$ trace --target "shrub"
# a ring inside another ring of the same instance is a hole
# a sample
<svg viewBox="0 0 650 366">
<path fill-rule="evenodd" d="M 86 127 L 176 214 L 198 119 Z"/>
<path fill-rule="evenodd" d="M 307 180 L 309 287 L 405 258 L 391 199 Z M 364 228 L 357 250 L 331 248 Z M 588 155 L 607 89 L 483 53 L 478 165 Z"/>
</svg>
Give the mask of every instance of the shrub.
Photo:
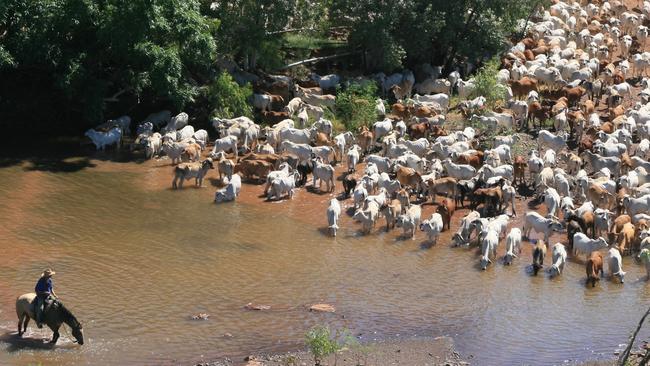
<svg viewBox="0 0 650 366">
<path fill-rule="evenodd" d="M 475 80 L 476 86 L 470 98 L 474 98 L 480 96 L 484 96 L 489 107 L 493 107 L 500 100 L 504 100 L 506 96 L 506 88 L 502 85 L 497 83 L 497 74 L 499 70 L 500 62 L 497 58 L 493 58 L 484 65 L 477 73 L 474 78 Z"/>
<path fill-rule="evenodd" d="M 342 350 L 349 345 L 356 345 L 356 340 L 347 329 L 339 329 L 333 335 L 328 326 L 316 326 L 309 331 L 306 335 L 306 342 L 314 358 L 315 365 L 320 365 L 323 358 L 335 353 L 335 366 L 336 364 L 336 356 L 337 352 Z"/>
<path fill-rule="evenodd" d="M 375 104 L 375 100 L 377 92 L 377 86 L 373 83 L 365 85 L 354 84 L 345 90 L 339 90 L 337 94 L 336 105 L 336 115 L 343 123 L 347 130 L 354 130 L 363 125 L 368 125 L 376 120 Z"/>
<path fill-rule="evenodd" d="M 306 342 L 314 358 L 315 365 L 319 365 L 323 358 L 339 350 L 338 342 L 333 338 L 329 327 L 323 326 L 316 326 L 309 331 L 306 335 Z"/>
<path fill-rule="evenodd" d="M 251 85 L 247 84 L 243 87 L 238 85 L 227 72 L 222 72 L 213 84 L 209 86 L 208 95 L 208 100 L 211 106 L 214 115 L 224 118 L 232 118 L 240 116 L 245 116 L 252 117 L 253 112 L 249 100 L 253 93 Z"/>
</svg>

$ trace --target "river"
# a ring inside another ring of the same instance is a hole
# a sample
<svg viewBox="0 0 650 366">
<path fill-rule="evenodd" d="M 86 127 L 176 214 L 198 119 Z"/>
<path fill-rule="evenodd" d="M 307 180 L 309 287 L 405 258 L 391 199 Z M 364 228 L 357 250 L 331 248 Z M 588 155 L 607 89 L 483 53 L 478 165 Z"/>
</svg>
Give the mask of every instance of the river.
<svg viewBox="0 0 650 366">
<path fill-rule="evenodd" d="M 200 190 L 189 184 L 181 191 L 172 191 L 169 161 L 132 162 L 128 154 L 98 153 L 87 159 L 83 150 L 78 154 L 41 153 L 41 156 L 1 160 L 0 179 L 0 364 L 5 365 L 122 365 L 126 364 L 187 365 L 228 356 L 239 358 L 255 352 L 277 352 L 301 347 L 305 332 L 314 325 L 327 324 L 335 328 L 348 328 L 363 341 L 406 337 L 450 335 L 459 351 L 478 365 L 559 364 L 568 360 L 609 359 L 634 327 L 650 298 L 643 268 L 630 257 L 625 257 L 626 284 L 603 280 L 594 288 L 586 288 L 584 264 L 571 261 L 560 278 L 550 279 L 546 273 L 533 277 L 529 275 L 530 245 L 526 243 L 524 252 L 509 268 L 495 262 L 485 273 L 479 269 L 477 251 L 450 247 L 448 234 L 433 248 L 422 247 L 423 235 L 419 232 L 415 240 L 400 240 L 400 231 L 385 233 L 382 224 L 366 237 L 359 234 L 359 226 L 344 213 L 338 238 L 324 236 L 325 208 L 332 195 L 299 190 L 292 201 L 266 203 L 259 196 L 262 186 L 244 185 L 239 202 L 219 205 L 212 204 L 216 171 Z M 65 330 L 58 346 L 50 349 L 40 341 L 51 332 L 36 329 L 33 322 L 25 340 L 16 338 L 15 296 L 31 291 L 44 267 L 54 267 L 56 292 L 83 323 L 87 343 L 80 347 L 71 343 Z M 313 313 L 306 309 L 315 302 L 335 305 L 336 313 Z M 248 303 L 271 305 L 270 311 L 249 311 L 243 307 Z M 191 314 L 210 313 L 206 321 L 190 320 Z M 456 229 L 463 210 L 454 217 L 452 232 Z M 435 206 L 426 205 L 423 216 L 429 216 Z M 352 204 L 350 200 L 343 202 L 344 210 Z"/>
</svg>

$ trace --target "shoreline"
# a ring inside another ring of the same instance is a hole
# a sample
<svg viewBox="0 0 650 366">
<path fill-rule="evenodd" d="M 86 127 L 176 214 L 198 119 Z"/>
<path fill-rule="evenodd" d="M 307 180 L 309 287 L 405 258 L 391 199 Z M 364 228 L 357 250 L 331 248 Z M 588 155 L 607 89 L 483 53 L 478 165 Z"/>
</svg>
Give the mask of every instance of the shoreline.
<svg viewBox="0 0 650 366">
<path fill-rule="evenodd" d="M 471 365 L 472 355 L 464 357 L 455 350 L 453 338 L 446 336 L 439 337 L 419 337 L 415 338 L 386 340 L 361 343 L 345 348 L 335 355 L 331 355 L 323 359 L 322 365 L 352 366 L 371 365 L 439 365 L 458 366 Z M 291 365 L 300 366 L 314 365 L 312 354 L 306 350 L 295 350 L 282 353 L 260 354 L 253 354 L 241 359 L 226 359 L 195 364 L 195 366 L 281 366 Z"/>
</svg>

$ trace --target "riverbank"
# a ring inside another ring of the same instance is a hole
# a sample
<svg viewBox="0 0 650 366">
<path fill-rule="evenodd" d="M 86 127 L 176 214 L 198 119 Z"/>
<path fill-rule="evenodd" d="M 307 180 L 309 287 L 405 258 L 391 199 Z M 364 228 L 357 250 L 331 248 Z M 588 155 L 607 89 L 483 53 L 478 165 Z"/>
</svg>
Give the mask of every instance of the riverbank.
<svg viewBox="0 0 650 366">
<path fill-rule="evenodd" d="M 335 355 L 331 355 L 322 361 L 322 365 L 352 366 L 369 365 L 436 365 L 459 366 L 471 364 L 472 356 L 463 357 L 455 350 L 452 337 L 437 337 L 435 338 L 420 338 L 400 340 L 391 340 L 362 344 L 347 348 Z M 300 351 L 269 355 L 251 355 L 242 360 L 226 360 L 197 364 L 197 366 L 260 366 L 313 365 L 313 355 L 307 351 Z"/>
</svg>

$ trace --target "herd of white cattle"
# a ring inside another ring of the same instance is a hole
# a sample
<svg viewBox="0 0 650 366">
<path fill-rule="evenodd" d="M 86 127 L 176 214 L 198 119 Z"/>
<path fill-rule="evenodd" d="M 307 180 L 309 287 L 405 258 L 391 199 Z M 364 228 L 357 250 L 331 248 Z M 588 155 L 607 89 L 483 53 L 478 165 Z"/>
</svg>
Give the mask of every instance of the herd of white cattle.
<svg viewBox="0 0 650 366">
<path fill-rule="evenodd" d="M 644 22 L 650 19 L 650 1 L 639 2 L 638 9 L 629 9 L 618 1 L 596 3 L 558 2 L 539 12 L 537 21 L 529 23 L 528 36 L 505 53 L 496 79 L 506 91 L 505 110 L 485 112 L 486 98 L 475 95 L 475 80 L 463 80 L 457 70 L 442 78 L 442 67 L 420 66 L 418 80 L 412 71 L 347 80 L 335 75 L 311 76 L 320 87 L 301 87 L 285 76 L 270 76 L 273 80 L 285 82 L 295 97 L 284 105 L 285 119 L 265 128 L 246 117 L 211 120 L 219 138 L 211 142 L 207 130 L 192 128 L 187 112 L 173 116 L 168 110 L 152 114 L 136 127 L 136 144 L 143 147 L 146 158 L 165 155 L 176 165 L 174 184 L 193 177 L 198 185 L 216 161 L 224 187 L 215 193 L 215 202 L 234 201 L 242 188 L 242 179 L 252 173 L 266 183 L 267 198 L 277 200 L 292 196 L 303 174 L 313 174 L 315 189 L 333 190 L 334 162 L 344 162 L 348 172 L 343 178 L 344 198 L 353 200 L 354 220 L 361 224 L 361 233 L 369 234 L 383 215 L 388 228 L 402 227 L 405 236 L 413 238 L 419 228 L 426 236 L 426 240 L 435 243 L 456 206 L 469 202 L 472 210 L 463 217 L 452 241 L 457 246 L 478 243 L 480 250 L 479 267 L 485 270 L 495 259 L 500 241 L 505 239 L 503 264 L 510 264 L 521 252 L 522 242 L 534 231 L 538 237 L 531 256 L 535 275 L 542 266 L 548 245 L 551 249 L 550 276 L 561 275 L 570 254 L 586 261 L 587 280 L 594 284 L 604 272 L 601 250 L 607 252 L 608 275 L 624 282 L 622 255 L 633 254 L 643 263 L 650 277 L 650 143 L 650 90 L 645 76 L 650 65 L 650 52 L 644 52 L 649 32 Z M 336 96 L 322 93 L 337 86 L 376 81 L 385 98 L 389 94 L 397 100 L 387 115 L 385 102 L 379 99 L 376 106 L 378 119 L 370 128 L 336 134 L 331 121 L 323 118 L 324 108 L 334 109 Z M 520 136 L 511 132 L 515 129 L 528 129 L 530 117 L 543 112 L 554 122 L 554 129 L 537 131 L 537 148 L 524 156 L 511 156 Z M 85 133 L 99 150 L 119 142 L 130 129 L 130 117 L 123 116 Z M 511 219 L 515 214 L 515 191 L 524 186 L 532 188 L 536 200 L 546 207 L 546 217 L 532 210 L 525 214 L 523 228 L 511 227 Z M 463 110 L 478 129 L 467 127 L 460 131 L 444 131 L 451 95 L 457 93 Z M 342 209 L 339 198 L 332 198 L 325 212 L 332 237 L 336 236 Z M 447 196 L 443 210 L 438 209 L 428 220 L 421 217 L 422 203 L 439 195 Z M 496 129 L 510 133 L 493 139 L 491 149 L 477 150 L 481 134 Z M 271 110 L 272 97 L 255 93 L 252 104 L 264 113 Z M 567 244 L 548 242 L 552 232 L 567 232 Z M 209 157 L 200 162 L 201 154 L 211 143 Z M 237 174 L 237 165 L 247 165 Z M 631 83 L 642 87 L 637 93 Z M 423 117 L 413 111 L 427 111 Z"/>
</svg>

